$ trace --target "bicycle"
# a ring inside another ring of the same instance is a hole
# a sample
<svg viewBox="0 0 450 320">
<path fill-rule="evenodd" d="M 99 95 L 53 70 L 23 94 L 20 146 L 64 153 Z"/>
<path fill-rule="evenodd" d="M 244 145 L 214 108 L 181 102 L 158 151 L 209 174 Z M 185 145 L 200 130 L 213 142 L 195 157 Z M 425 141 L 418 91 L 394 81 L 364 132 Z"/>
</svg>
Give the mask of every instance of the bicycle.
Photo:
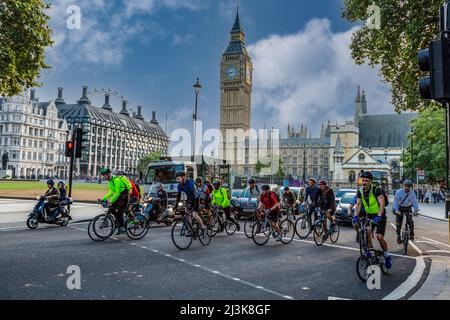
<svg viewBox="0 0 450 320">
<path fill-rule="evenodd" d="M 300 239 L 304 239 L 308 237 L 313 230 L 311 220 L 311 215 L 310 211 L 311 205 L 306 203 L 305 212 L 301 213 L 299 217 L 299 218 L 296 219 L 295 224 L 295 232 Z"/>
<path fill-rule="evenodd" d="M 247 238 L 252 238 L 252 234 L 253 228 L 257 221 L 256 215 L 256 211 L 250 216 L 249 216 L 245 219 L 244 226 L 244 232 Z"/>
<path fill-rule="evenodd" d="M 149 231 L 150 227 L 150 221 L 147 216 L 143 214 L 143 205 L 138 204 L 133 207 L 133 214 L 127 214 L 128 218 L 125 221 L 125 227 L 126 233 L 129 238 L 133 240 L 139 240 L 146 236 Z"/>
<path fill-rule="evenodd" d="M 221 209 L 220 211 L 218 206 L 214 206 L 212 207 L 213 215 L 212 222 L 211 222 L 209 230 L 211 238 L 212 237 L 213 237 L 219 233 L 221 233 L 224 231 L 230 236 L 234 234 L 237 230 L 237 225 L 231 221 L 228 220 L 223 217 L 224 212 Z"/>
<path fill-rule="evenodd" d="M 255 243 L 259 246 L 265 245 L 268 241 L 271 235 L 275 236 L 276 232 L 271 223 L 269 219 L 268 212 L 263 219 L 257 220 L 253 227 L 252 232 L 252 238 Z M 279 218 L 277 222 L 281 232 L 280 236 L 282 244 L 288 244 L 292 242 L 295 232 L 294 224 L 289 219 L 285 218 L 281 222 Z"/>
<path fill-rule="evenodd" d="M 404 226 L 401 231 L 401 240 L 400 244 L 403 244 L 403 251 L 404 255 L 407 255 L 407 250 L 410 238 L 412 237 L 410 236 L 411 232 L 412 212 L 401 212 L 399 213 L 395 213 L 396 216 L 406 216 L 406 220 Z"/>
<path fill-rule="evenodd" d="M 172 228 L 171 235 L 172 241 L 177 248 L 181 250 L 187 250 L 192 244 L 193 240 L 198 239 L 203 246 L 209 245 L 211 240 L 211 236 L 207 229 L 205 232 L 199 225 L 197 221 L 192 217 L 192 213 L 185 209 L 182 213 L 183 219 L 176 221 Z"/>
<path fill-rule="evenodd" d="M 322 246 L 324 242 L 323 235 L 324 231 L 323 228 L 323 224 L 326 218 L 326 222 L 328 227 L 328 235 L 332 243 L 336 243 L 339 238 L 340 232 L 340 228 L 338 223 L 337 222 L 332 225 L 328 218 L 327 219 L 325 212 L 327 211 L 323 209 L 324 210 L 320 210 L 318 220 L 314 222 L 313 227 L 314 232 L 313 235 L 314 242 L 319 246 Z"/>
<path fill-rule="evenodd" d="M 366 228 L 370 225 L 372 225 L 372 235 L 375 231 L 374 225 L 370 219 L 364 217 L 359 220 L 360 227 L 359 234 L 360 252 L 360 256 L 356 263 L 356 268 L 358 276 L 365 283 L 371 274 L 366 270 L 370 267 L 374 265 L 378 265 L 383 273 L 383 274 L 387 274 L 388 270 L 385 264 L 385 260 L 384 255 L 382 251 L 373 249 L 368 247 L 368 236 Z"/>
</svg>

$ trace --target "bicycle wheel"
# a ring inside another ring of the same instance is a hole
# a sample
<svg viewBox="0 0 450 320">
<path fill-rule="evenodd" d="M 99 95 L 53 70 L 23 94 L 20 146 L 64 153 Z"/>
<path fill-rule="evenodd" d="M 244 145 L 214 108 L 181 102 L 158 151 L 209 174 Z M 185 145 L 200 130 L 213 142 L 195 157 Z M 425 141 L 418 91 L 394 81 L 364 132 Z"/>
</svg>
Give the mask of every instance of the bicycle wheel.
<svg viewBox="0 0 450 320">
<path fill-rule="evenodd" d="M 188 223 L 183 220 L 179 220 L 173 225 L 171 233 L 171 237 L 174 244 L 177 248 L 181 250 L 185 250 L 189 248 L 191 246 L 193 239 L 193 233 Z"/>
<path fill-rule="evenodd" d="M 321 223 L 319 223 L 314 227 L 313 236 L 314 242 L 319 246 L 323 245 L 324 241 L 323 240 L 323 227 Z"/>
<path fill-rule="evenodd" d="M 367 243 L 367 233 L 365 229 L 360 229 L 359 232 L 359 239 L 360 253 L 362 256 L 366 252 L 368 244 Z"/>
<path fill-rule="evenodd" d="M 259 246 L 261 246 L 265 245 L 268 241 L 272 232 L 271 233 L 272 229 L 271 226 L 264 226 L 264 222 L 260 221 L 255 223 L 252 230 L 252 238 L 255 243 Z"/>
<path fill-rule="evenodd" d="M 255 216 L 251 216 L 246 219 L 244 223 L 244 232 L 247 238 L 252 238 L 252 236 L 253 226 L 254 226 L 256 222 L 256 218 Z"/>
<path fill-rule="evenodd" d="M 106 240 L 106 238 L 101 238 L 95 235 L 93 227 L 93 222 L 95 218 L 92 218 L 88 225 L 88 234 L 91 240 L 98 242 L 100 242 Z"/>
<path fill-rule="evenodd" d="M 237 231 L 237 225 L 231 221 L 226 220 L 225 223 L 225 230 L 227 234 L 231 236 L 232 235 Z"/>
<path fill-rule="evenodd" d="M 219 231 L 220 229 L 220 221 L 218 216 L 216 215 L 214 215 L 213 219 L 208 228 L 208 232 L 210 236 L 211 237 L 215 237 Z"/>
<path fill-rule="evenodd" d="M 93 230 L 96 236 L 103 239 L 107 239 L 113 235 L 115 228 L 115 223 L 111 216 L 107 214 L 102 214 L 94 218 L 93 223 Z"/>
<path fill-rule="evenodd" d="M 302 216 L 295 221 L 294 229 L 295 227 L 295 232 L 300 239 L 304 239 L 308 237 L 311 232 L 311 225 L 309 219 L 306 218 L 308 217 Z"/>
<path fill-rule="evenodd" d="M 367 270 L 371 265 L 372 264 L 369 258 L 368 258 L 364 256 L 360 256 L 357 261 L 356 266 L 357 273 L 359 278 L 363 281 L 366 282 L 369 276 Z"/>
<path fill-rule="evenodd" d="M 141 214 L 135 214 L 135 216 L 136 217 L 127 219 L 125 223 L 126 231 L 128 237 L 133 240 L 139 240 L 146 236 L 149 230 L 149 225 L 147 219 Z"/>
<path fill-rule="evenodd" d="M 200 227 L 198 233 L 199 233 L 198 238 L 200 242 L 203 246 L 206 246 L 210 244 L 212 238 L 209 232 L 209 230 L 203 231 Z"/>
<path fill-rule="evenodd" d="M 334 227 L 330 235 L 330 240 L 332 243 L 336 243 L 338 241 L 340 233 L 340 227 L 338 223 L 336 222 Z"/>
<path fill-rule="evenodd" d="M 286 218 L 282 220 L 279 224 L 279 225 L 281 232 L 281 241 L 283 244 L 287 244 L 291 243 L 294 237 L 295 233 L 295 227 L 292 221 L 287 217 Z"/>
<path fill-rule="evenodd" d="M 407 230 L 405 228 L 402 232 L 403 247 L 403 251 L 404 255 L 407 255 L 407 251 L 409 242 L 409 234 Z"/>
</svg>

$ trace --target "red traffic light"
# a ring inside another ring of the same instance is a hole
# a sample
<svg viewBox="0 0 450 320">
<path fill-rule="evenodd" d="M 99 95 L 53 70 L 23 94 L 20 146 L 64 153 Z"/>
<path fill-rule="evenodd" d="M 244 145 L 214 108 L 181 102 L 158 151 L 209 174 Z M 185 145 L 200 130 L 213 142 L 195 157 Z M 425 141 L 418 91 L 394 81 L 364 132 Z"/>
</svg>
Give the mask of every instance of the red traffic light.
<svg viewBox="0 0 450 320">
<path fill-rule="evenodd" d="M 74 142 L 72 141 L 67 141 L 66 144 L 65 156 L 67 157 L 71 157 L 73 156 L 74 148 Z"/>
</svg>

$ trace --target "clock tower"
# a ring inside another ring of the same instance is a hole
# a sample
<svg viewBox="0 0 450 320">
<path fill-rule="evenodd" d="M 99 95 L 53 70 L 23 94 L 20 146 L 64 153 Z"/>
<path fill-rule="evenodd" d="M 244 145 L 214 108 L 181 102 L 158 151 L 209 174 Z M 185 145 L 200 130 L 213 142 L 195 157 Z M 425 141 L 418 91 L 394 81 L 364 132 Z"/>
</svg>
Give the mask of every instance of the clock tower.
<svg viewBox="0 0 450 320">
<path fill-rule="evenodd" d="M 220 72 L 221 99 L 220 110 L 220 128 L 222 132 L 224 140 L 226 140 L 226 129 L 232 129 L 234 130 L 239 129 L 246 131 L 250 128 L 251 120 L 252 75 L 253 69 L 252 62 L 246 48 L 244 31 L 240 22 L 239 9 L 238 9 L 234 25 L 230 34 L 231 36 L 229 44 L 221 59 Z M 223 146 L 233 144 L 236 149 L 235 141 L 231 142 L 225 141 Z"/>
</svg>

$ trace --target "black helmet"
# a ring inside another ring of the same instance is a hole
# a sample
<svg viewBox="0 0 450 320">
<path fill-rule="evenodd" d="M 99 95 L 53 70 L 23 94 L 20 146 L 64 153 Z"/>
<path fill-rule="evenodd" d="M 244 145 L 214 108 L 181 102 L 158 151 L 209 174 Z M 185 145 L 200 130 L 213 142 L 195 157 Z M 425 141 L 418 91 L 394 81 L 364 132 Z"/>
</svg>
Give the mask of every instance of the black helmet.
<svg viewBox="0 0 450 320">
<path fill-rule="evenodd" d="M 53 185 L 55 184 L 53 179 L 48 179 L 46 182 L 47 185 L 55 186 Z"/>
<path fill-rule="evenodd" d="M 248 180 L 248 184 L 255 184 L 255 179 L 251 178 Z"/>
<path fill-rule="evenodd" d="M 360 177 L 363 178 L 364 178 L 368 179 L 373 180 L 373 176 L 371 172 L 369 171 L 366 171 L 362 172 Z"/>
<path fill-rule="evenodd" d="M 183 171 L 179 172 L 177 172 L 176 175 L 176 177 L 186 176 L 186 173 Z"/>
<path fill-rule="evenodd" d="M 319 185 L 322 185 L 327 186 L 327 182 L 324 180 L 320 180 L 319 183 Z"/>
<path fill-rule="evenodd" d="M 263 185 L 262 188 L 264 191 L 269 191 L 270 190 L 270 186 L 266 184 L 267 185 Z"/>
<path fill-rule="evenodd" d="M 409 180 L 408 179 L 404 181 L 403 184 L 404 186 L 411 187 L 413 186 L 413 183 Z"/>
<path fill-rule="evenodd" d="M 101 175 L 105 175 L 111 173 L 111 170 L 109 168 L 103 167 L 102 169 L 101 167 L 100 173 Z"/>
<path fill-rule="evenodd" d="M 285 191 L 287 191 L 291 189 L 287 186 L 285 187 L 284 188 Z"/>
<path fill-rule="evenodd" d="M 198 177 L 196 180 L 196 183 L 203 182 L 203 178 L 202 177 Z"/>
</svg>

